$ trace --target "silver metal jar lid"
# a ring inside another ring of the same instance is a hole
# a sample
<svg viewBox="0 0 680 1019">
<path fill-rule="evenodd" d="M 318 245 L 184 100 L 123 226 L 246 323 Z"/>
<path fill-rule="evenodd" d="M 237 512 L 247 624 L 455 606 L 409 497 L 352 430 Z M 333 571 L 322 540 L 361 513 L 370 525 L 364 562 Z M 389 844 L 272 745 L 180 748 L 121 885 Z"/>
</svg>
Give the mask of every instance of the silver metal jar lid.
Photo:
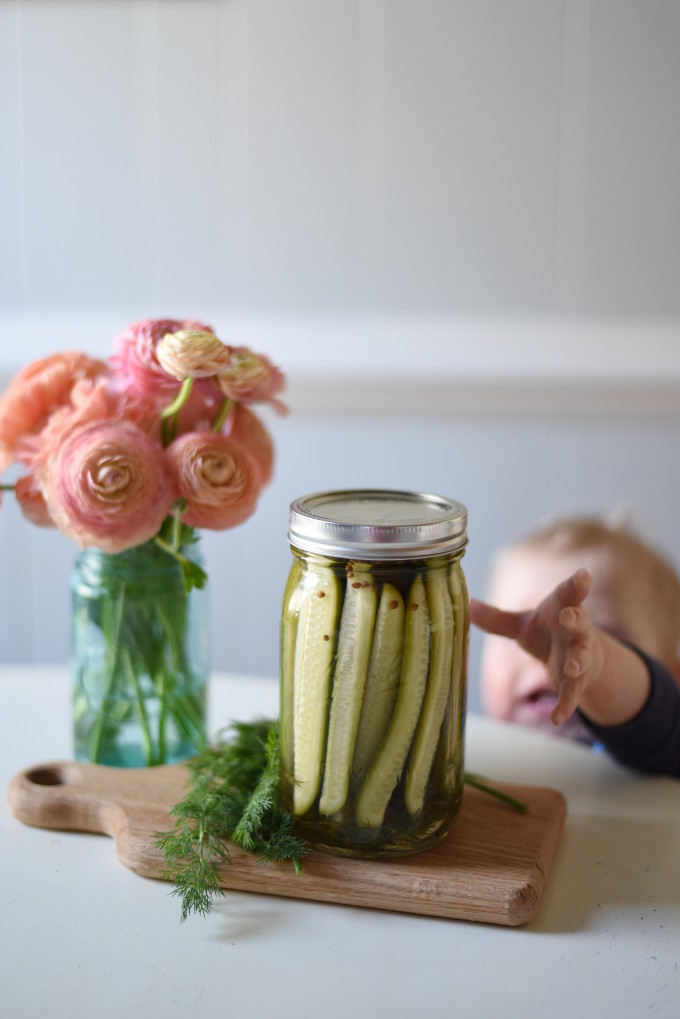
<svg viewBox="0 0 680 1019">
<path fill-rule="evenodd" d="M 290 508 L 289 542 L 296 548 L 330 557 L 353 558 L 368 558 L 378 561 L 430 557 L 464 549 L 466 542 L 467 509 L 461 503 L 435 495 L 402 491 L 364 489 L 324 492 L 304 496 L 292 502 Z"/>
</svg>

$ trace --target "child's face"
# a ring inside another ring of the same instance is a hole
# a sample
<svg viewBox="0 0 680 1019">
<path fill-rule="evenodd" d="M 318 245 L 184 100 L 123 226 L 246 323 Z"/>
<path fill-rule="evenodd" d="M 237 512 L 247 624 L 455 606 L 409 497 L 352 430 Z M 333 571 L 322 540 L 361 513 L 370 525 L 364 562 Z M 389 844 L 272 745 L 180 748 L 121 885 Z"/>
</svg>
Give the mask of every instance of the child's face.
<svg viewBox="0 0 680 1019">
<path fill-rule="evenodd" d="M 603 551 L 557 554 L 543 550 L 515 549 L 504 554 L 495 573 L 487 600 L 502 609 L 517 611 L 533 608 L 558 584 L 583 566 L 591 573 L 593 584 L 584 604 L 595 624 L 636 644 L 653 655 L 659 656 L 658 639 L 648 613 L 644 611 L 643 598 L 635 584 L 633 570 L 625 583 L 621 582 L 620 571 L 614 571 L 610 553 Z M 541 728 L 570 737 L 587 739 L 586 731 L 576 716 L 557 729 L 549 719 L 556 702 L 556 695 L 543 664 L 526 653 L 512 640 L 491 635 L 485 637 L 481 666 L 481 691 L 485 711 L 493 717 Z"/>
</svg>

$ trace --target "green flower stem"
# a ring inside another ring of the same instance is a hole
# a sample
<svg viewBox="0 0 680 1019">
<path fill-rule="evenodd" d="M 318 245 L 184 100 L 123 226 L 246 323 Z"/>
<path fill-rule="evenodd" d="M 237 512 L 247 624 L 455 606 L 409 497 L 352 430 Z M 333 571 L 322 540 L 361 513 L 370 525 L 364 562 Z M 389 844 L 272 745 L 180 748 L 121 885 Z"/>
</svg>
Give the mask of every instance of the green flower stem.
<svg viewBox="0 0 680 1019">
<path fill-rule="evenodd" d="M 173 507 L 172 518 L 172 547 L 176 553 L 179 549 L 181 544 L 182 529 L 181 514 L 186 508 L 186 501 L 182 499 Z"/>
<path fill-rule="evenodd" d="M 189 738 L 193 740 L 203 736 L 203 728 L 202 713 L 199 705 L 194 702 L 190 695 L 186 695 L 175 699 L 173 710 L 173 714 L 178 724 Z"/>
<path fill-rule="evenodd" d="M 162 663 L 160 669 L 155 678 L 155 684 L 160 705 L 158 739 L 159 760 L 165 763 L 167 751 L 167 735 L 166 731 L 168 711 L 168 700 L 174 686 L 174 674 L 189 674 L 187 670 L 183 668 L 184 663 L 181 649 L 184 636 L 183 632 L 177 632 L 176 628 L 163 610 L 160 600 L 156 607 L 157 616 L 164 638 L 165 645 Z M 165 651 L 169 652 L 170 659 L 173 671 L 169 677 L 166 659 Z M 186 603 L 182 613 L 182 619 L 186 618 Z"/>
<path fill-rule="evenodd" d="M 188 399 L 193 387 L 193 376 L 183 380 L 181 387 L 177 395 L 167 407 L 162 411 L 161 416 L 163 440 L 164 446 L 167 446 L 174 437 L 176 433 L 177 421 L 177 415 Z"/>
<path fill-rule="evenodd" d="M 175 415 L 185 404 L 190 394 L 193 387 L 193 378 L 190 377 L 183 380 L 181 387 L 178 393 L 171 403 L 162 411 L 161 418 L 165 420 Z"/>
<path fill-rule="evenodd" d="M 124 585 L 120 585 L 114 605 L 113 618 L 113 625 L 110 633 L 105 633 L 107 653 L 109 659 L 108 678 L 104 696 L 97 720 L 97 724 L 92 737 L 92 762 L 99 763 L 107 717 L 116 683 L 120 631 L 125 597 L 125 590 Z M 103 625 L 102 629 L 108 630 L 108 626 Z"/>
<path fill-rule="evenodd" d="M 159 763 L 165 763 L 167 756 L 166 727 L 167 709 L 166 670 L 162 669 L 160 675 L 160 686 L 158 689 L 158 696 L 160 704 L 158 727 L 158 757 Z"/>
<path fill-rule="evenodd" d="M 173 545 L 157 535 L 154 539 L 155 544 L 162 550 L 174 558 L 179 561 L 181 557 L 177 550 Z"/>
<path fill-rule="evenodd" d="M 232 398 L 225 398 L 221 405 L 219 410 L 212 424 L 211 429 L 214 433 L 219 432 L 227 419 L 235 402 Z"/>
<path fill-rule="evenodd" d="M 129 650 L 125 649 L 123 655 L 124 666 L 135 691 L 140 717 L 143 736 L 145 757 L 147 766 L 153 765 L 154 761 L 152 739 L 148 721 L 148 717 L 146 709 L 145 700 L 140 687 L 139 682 L 131 661 Z"/>
<path fill-rule="evenodd" d="M 156 607 L 156 612 L 175 674 L 182 674 L 189 675 L 189 671 L 183 667 L 182 645 L 184 637 L 183 629 L 179 632 L 163 610 L 160 600 Z M 167 747 L 166 731 L 168 711 L 168 699 L 174 684 L 172 674 L 168 683 L 168 672 L 165 666 L 165 654 L 163 664 L 156 679 L 158 697 L 160 702 L 158 741 L 159 757 L 161 762 L 166 761 Z M 187 607 L 185 594 L 185 602 L 181 618 L 186 622 L 186 613 Z M 176 714 L 173 708 L 171 713 Z"/>
<path fill-rule="evenodd" d="M 204 587 L 207 581 L 207 573 L 196 563 L 191 561 L 169 543 L 159 536 L 156 536 L 153 540 L 157 546 L 176 560 L 182 571 L 185 587 L 187 594 L 193 586 L 200 589 Z"/>
</svg>

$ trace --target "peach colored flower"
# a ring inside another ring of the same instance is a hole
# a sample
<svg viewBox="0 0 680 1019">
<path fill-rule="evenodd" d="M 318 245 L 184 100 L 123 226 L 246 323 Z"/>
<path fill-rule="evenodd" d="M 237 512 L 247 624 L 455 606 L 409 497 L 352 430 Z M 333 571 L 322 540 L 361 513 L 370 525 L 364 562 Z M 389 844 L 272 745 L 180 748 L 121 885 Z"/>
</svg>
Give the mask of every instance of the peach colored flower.
<svg viewBox="0 0 680 1019">
<path fill-rule="evenodd" d="M 18 440 L 41 430 L 52 412 L 68 401 L 72 387 L 80 379 L 93 379 L 108 369 L 105 363 L 75 351 L 64 351 L 31 363 L 19 372 L 0 399 L 0 474 L 15 460 L 15 451 Z"/>
<path fill-rule="evenodd" d="M 54 527 L 55 525 L 48 509 L 37 478 L 34 473 L 30 473 L 17 480 L 15 487 L 15 495 L 23 514 L 30 522 L 39 526 Z"/>
<path fill-rule="evenodd" d="M 169 467 L 176 486 L 176 494 L 186 500 L 187 508 L 182 515 L 183 522 L 190 526 L 219 530 L 233 527 L 247 519 L 254 511 L 261 486 L 260 470 L 255 460 L 244 447 L 225 435 L 201 432 L 193 432 L 180 436 L 167 448 Z"/>
<path fill-rule="evenodd" d="M 155 537 L 173 504 L 173 489 L 162 447 L 130 420 L 108 420 L 87 423 L 71 431 L 40 474 L 41 485 L 49 511 L 57 526 L 81 547 L 95 546 L 112 555 Z"/>
<path fill-rule="evenodd" d="M 262 422 L 253 411 L 241 404 L 235 404 L 230 413 L 221 431 L 245 448 L 254 458 L 260 470 L 262 485 L 267 484 L 270 480 L 273 472 L 274 452 L 274 446 L 272 438 Z"/>
<path fill-rule="evenodd" d="M 284 389 L 285 381 L 283 373 L 264 356 L 256 354 L 246 347 L 230 348 L 231 356 L 229 364 L 216 375 L 216 382 L 226 396 L 239 402 L 248 403 L 257 401 L 268 402 L 279 412 L 286 412 L 286 406 L 275 397 Z"/>
<path fill-rule="evenodd" d="M 34 470 L 44 464 L 47 459 L 58 447 L 70 430 L 89 421 L 116 416 L 121 398 L 114 399 L 109 392 L 106 378 L 102 377 L 97 379 L 82 379 L 76 382 L 71 390 L 67 402 L 52 413 L 40 432 L 17 439 L 15 451 L 16 458 Z"/>
<path fill-rule="evenodd" d="M 169 374 L 178 380 L 182 381 L 188 378 L 208 378 L 213 376 L 230 361 L 229 348 L 211 332 L 206 332 L 191 330 L 180 330 L 173 333 L 166 334 L 158 344 L 156 350 L 156 356 L 162 368 Z"/>
<path fill-rule="evenodd" d="M 117 374 L 118 384 L 123 391 L 133 395 L 166 403 L 177 393 L 178 382 L 162 368 L 156 356 L 156 348 L 164 336 L 183 330 L 188 330 L 212 333 L 212 328 L 192 319 L 179 320 L 163 319 L 148 319 L 132 323 L 112 341 L 114 352 L 109 359 Z"/>
</svg>

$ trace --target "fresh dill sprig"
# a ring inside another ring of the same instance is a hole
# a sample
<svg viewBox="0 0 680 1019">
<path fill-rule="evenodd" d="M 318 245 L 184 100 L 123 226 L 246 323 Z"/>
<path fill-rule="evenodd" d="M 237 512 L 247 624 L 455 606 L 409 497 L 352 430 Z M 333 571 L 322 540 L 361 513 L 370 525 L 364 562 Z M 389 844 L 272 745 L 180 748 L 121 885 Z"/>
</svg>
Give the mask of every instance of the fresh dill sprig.
<svg viewBox="0 0 680 1019">
<path fill-rule="evenodd" d="M 307 844 L 292 833 L 290 815 L 281 808 L 278 793 L 278 722 L 261 719 L 250 723 L 235 723 L 220 734 L 216 746 L 203 748 L 189 763 L 191 785 L 188 795 L 170 810 L 176 821 L 174 830 L 159 835 L 155 844 L 163 853 L 167 865 L 163 877 L 173 883 L 172 894 L 180 898 L 182 923 L 193 913 L 208 914 L 216 897 L 225 894 L 219 883 L 218 866 L 229 859 L 229 841 L 269 861 L 291 861 L 296 871 L 300 871 L 300 862 L 309 850 Z"/>
<path fill-rule="evenodd" d="M 188 795 L 170 810 L 176 821 L 174 830 L 159 835 L 155 844 L 163 853 L 167 867 L 162 876 L 173 883 L 172 894 L 181 899 L 181 923 L 193 913 L 208 915 L 215 899 L 225 893 L 219 883 L 219 864 L 230 861 L 229 842 L 257 855 L 264 861 L 291 861 L 297 874 L 310 846 L 293 833 L 291 815 L 281 807 L 279 796 L 279 728 L 276 720 L 259 719 L 253 722 L 236 722 L 220 734 L 214 747 L 205 746 L 189 763 L 191 786 Z M 480 776 L 466 772 L 464 778 L 466 783 L 501 800 L 516 810 L 526 812 L 526 804 L 496 789 Z"/>
<path fill-rule="evenodd" d="M 254 790 L 247 802 L 240 819 L 232 834 L 232 841 L 237 845 L 249 851 L 256 851 L 270 833 L 272 814 L 278 801 L 278 728 L 273 723 L 268 730 L 265 751 L 265 768 L 261 771 Z"/>
</svg>

